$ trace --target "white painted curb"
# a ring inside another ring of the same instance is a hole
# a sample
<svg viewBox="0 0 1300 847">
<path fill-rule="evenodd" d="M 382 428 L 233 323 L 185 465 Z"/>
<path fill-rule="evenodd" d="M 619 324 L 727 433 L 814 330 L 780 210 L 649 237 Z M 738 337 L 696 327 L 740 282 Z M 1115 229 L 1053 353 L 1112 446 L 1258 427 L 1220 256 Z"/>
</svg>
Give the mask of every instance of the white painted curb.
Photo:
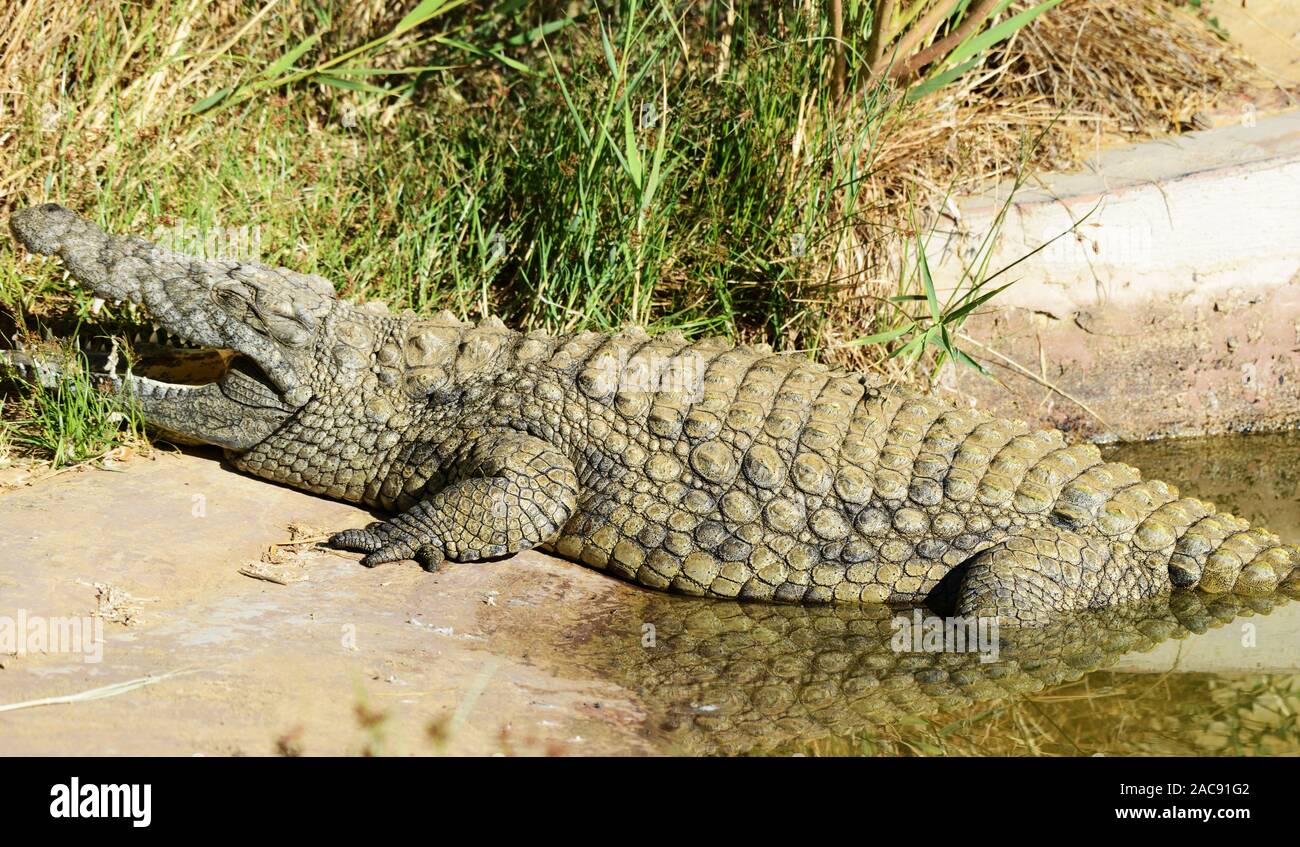
<svg viewBox="0 0 1300 847">
<path fill-rule="evenodd" d="M 987 267 L 994 271 L 1029 255 L 996 282 L 1016 281 L 964 328 L 980 346 L 968 347 L 998 373 L 1001 385 L 964 370 L 944 380 L 943 391 L 954 399 L 1011 417 L 1034 420 L 1098 439 L 1130 439 L 1295 427 L 1300 420 L 1300 111 L 1265 119 L 1102 152 L 1085 172 L 1045 175 L 1019 191 L 1007 207 L 1008 185 L 955 201 L 959 220 L 931 235 L 926 249 L 937 288 L 946 293 L 959 285 L 1003 208 L 1008 210 Z"/>
<path fill-rule="evenodd" d="M 989 267 L 999 269 L 1042 246 L 1041 250 L 1006 275 L 1021 280 L 999 296 L 999 304 L 1059 313 L 1101 305 L 1130 306 L 1156 297 L 1203 298 L 1236 286 L 1282 286 L 1300 271 L 1300 111 L 1258 121 L 1254 126 L 1225 127 L 1103 152 L 1085 173 L 1048 175 L 1021 189 L 1009 210 Z M 984 194 L 956 201 L 963 219 L 956 231 L 937 232 L 927 246 L 936 284 L 950 289 L 961 281 L 963 253 L 968 261 L 989 232 L 1012 187 L 1006 183 Z"/>
</svg>

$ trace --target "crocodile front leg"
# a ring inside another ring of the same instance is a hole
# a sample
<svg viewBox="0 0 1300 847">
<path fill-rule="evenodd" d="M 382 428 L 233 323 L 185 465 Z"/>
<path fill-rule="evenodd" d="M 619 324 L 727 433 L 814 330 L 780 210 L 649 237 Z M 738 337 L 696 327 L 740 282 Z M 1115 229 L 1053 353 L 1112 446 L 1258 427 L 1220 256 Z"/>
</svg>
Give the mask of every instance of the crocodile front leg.
<svg viewBox="0 0 1300 847">
<path fill-rule="evenodd" d="M 547 541 L 564 525 L 576 508 L 578 481 L 571 461 L 545 441 L 522 433 L 510 432 L 489 435 L 474 443 L 460 467 L 456 479 L 438 491 L 427 495 L 405 512 L 388 521 L 337 533 L 327 541 L 332 547 L 367 553 L 361 563 L 369 567 L 402 559 L 414 559 L 428 570 L 436 570 L 445 558 L 462 563 L 516 553 Z"/>
</svg>

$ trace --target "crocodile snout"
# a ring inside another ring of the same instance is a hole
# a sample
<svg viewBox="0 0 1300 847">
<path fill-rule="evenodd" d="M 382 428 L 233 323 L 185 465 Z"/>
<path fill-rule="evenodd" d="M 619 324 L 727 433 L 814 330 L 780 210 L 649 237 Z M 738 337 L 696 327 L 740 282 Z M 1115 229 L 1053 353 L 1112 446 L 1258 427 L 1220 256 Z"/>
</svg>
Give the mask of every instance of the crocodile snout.
<svg viewBox="0 0 1300 847">
<path fill-rule="evenodd" d="M 74 212 L 57 204 L 50 203 L 17 211 L 10 217 L 10 228 L 18 240 L 31 252 L 48 255 L 58 252 L 63 237 L 78 218 Z"/>
</svg>

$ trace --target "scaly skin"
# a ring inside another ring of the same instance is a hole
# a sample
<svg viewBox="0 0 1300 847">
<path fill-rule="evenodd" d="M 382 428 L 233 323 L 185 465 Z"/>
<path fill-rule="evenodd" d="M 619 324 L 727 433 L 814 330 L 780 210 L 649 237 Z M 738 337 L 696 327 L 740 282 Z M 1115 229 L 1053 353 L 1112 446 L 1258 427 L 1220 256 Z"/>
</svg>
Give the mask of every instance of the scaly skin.
<svg viewBox="0 0 1300 847">
<path fill-rule="evenodd" d="M 584 623 L 560 656 L 538 658 L 557 662 L 561 673 L 571 663 L 634 691 L 651 733 L 663 733 L 691 753 L 740 753 L 809 742 L 822 736 L 887 738 L 925 716 L 935 728 L 979 716 L 1112 665 L 1126 654 L 1149 651 L 1161 642 L 1217 628 L 1242 615 L 1265 614 L 1290 599 L 1280 592 L 1262 598 L 1182 592 L 1112 608 L 1062 613 L 1047 626 L 990 631 L 983 653 L 969 640 L 962 651 L 917 652 L 908 631 L 899 639 L 899 621 L 912 623 L 913 613 L 880 606 L 803 606 L 706 602 L 648 596 L 641 604 L 619 604 L 602 612 L 599 629 Z M 645 624 L 654 625 L 654 643 L 645 643 Z"/>
<path fill-rule="evenodd" d="M 519 334 L 492 318 L 471 326 L 446 313 L 434 318 L 383 314 L 337 301 L 327 280 L 254 264 L 197 260 L 156 249 L 141 239 L 113 237 L 62 207 L 48 205 L 15 213 L 10 226 L 30 251 L 59 255 L 74 275 L 105 298 L 141 301 L 166 331 L 206 346 L 233 349 L 245 357 L 217 384 L 194 389 L 138 377 L 114 378 L 115 390 L 138 401 L 146 419 L 167 431 L 224 446 L 233 465 L 268 480 L 398 513 L 392 520 L 334 535 L 333 545 L 363 552 L 368 566 L 412 557 L 431 569 L 444 560 L 476 561 L 539 546 L 646 586 L 697 595 L 797 603 L 941 602 L 962 615 L 996 615 L 1008 623 L 1039 624 L 1072 610 L 1132 602 L 1183 590 L 1263 596 L 1295 576 L 1300 550 L 1122 464 L 1103 462 L 1095 445 L 1068 444 L 1061 433 L 967 411 L 848 372 L 716 338 L 690 343 L 679 334 Z"/>
</svg>

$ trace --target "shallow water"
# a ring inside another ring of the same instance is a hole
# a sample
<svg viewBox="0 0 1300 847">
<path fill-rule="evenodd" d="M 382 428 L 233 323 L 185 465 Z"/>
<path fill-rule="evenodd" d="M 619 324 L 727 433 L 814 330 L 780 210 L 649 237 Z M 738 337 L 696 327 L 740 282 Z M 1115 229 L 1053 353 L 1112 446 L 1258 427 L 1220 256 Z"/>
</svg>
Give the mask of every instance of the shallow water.
<svg viewBox="0 0 1300 847">
<path fill-rule="evenodd" d="M 576 634 L 567 660 L 634 693 L 648 716 L 644 729 L 661 747 L 675 752 L 732 753 L 1081 755 L 1104 754 L 1300 754 L 1300 603 L 1192 595 L 1116 610 L 1079 614 L 1042 629 L 993 633 L 973 633 L 965 644 L 918 638 L 903 643 L 898 630 L 915 623 L 911 613 L 883 608 L 797 607 L 703 601 L 646 593 L 638 606 L 613 610 L 607 619 Z M 1300 433 L 1127 445 L 1108 449 L 1108 458 L 1120 459 L 1300 544 Z"/>
</svg>

